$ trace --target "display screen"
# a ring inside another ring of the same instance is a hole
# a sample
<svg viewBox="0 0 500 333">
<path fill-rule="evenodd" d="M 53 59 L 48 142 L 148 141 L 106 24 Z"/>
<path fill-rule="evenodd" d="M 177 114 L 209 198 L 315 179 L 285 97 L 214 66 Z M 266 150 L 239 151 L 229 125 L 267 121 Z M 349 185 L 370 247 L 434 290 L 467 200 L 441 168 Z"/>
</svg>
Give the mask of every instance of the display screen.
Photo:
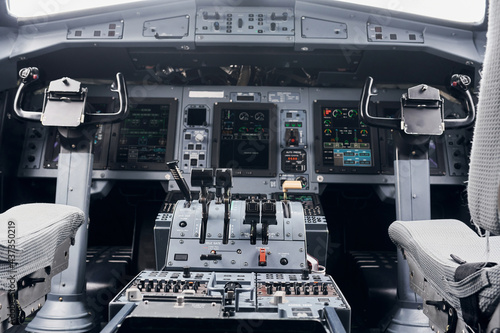
<svg viewBox="0 0 500 333">
<path fill-rule="evenodd" d="M 187 111 L 187 125 L 190 126 L 197 126 L 206 125 L 206 109 L 204 108 L 189 108 Z"/>
<path fill-rule="evenodd" d="M 220 145 L 222 153 L 219 158 L 219 166 L 227 168 L 262 169 L 268 169 L 269 165 L 269 110 L 243 110 L 223 109 L 221 122 L 222 132 Z"/>
<path fill-rule="evenodd" d="M 233 169 L 233 175 L 258 176 L 267 176 L 276 174 L 275 163 L 275 149 L 274 144 L 276 139 L 277 129 L 272 127 L 274 117 L 276 117 L 275 104 L 255 103 L 219 103 L 214 109 L 216 118 L 214 131 L 216 136 L 214 147 L 215 154 L 213 156 L 212 165 L 221 168 L 229 168 Z"/>
<path fill-rule="evenodd" d="M 373 164 L 371 143 L 369 129 L 362 121 L 360 121 L 357 108 L 343 107 L 322 107 L 322 148 L 323 164 L 341 167 L 371 167 Z"/>
<path fill-rule="evenodd" d="M 155 100 L 150 100 L 146 103 L 131 104 L 128 117 L 123 121 L 113 128 L 112 147 L 112 162 L 109 166 L 113 169 L 129 169 L 162 170 L 166 169 L 165 161 L 173 159 L 173 153 L 175 136 L 176 116 L 177 112 L 176 107 L 176 102 L 172 99 L 157 99 Z"/>
<path fill-rule="evenodd" d="M 141 104 L 129 109 L 130 114 L 125 120 L 120 129 L 117 159 L 117 162 L 132 162 L 165 163 L 165 157 L 168 128 L 169 105 L 153 105 Z"/>
</svg>

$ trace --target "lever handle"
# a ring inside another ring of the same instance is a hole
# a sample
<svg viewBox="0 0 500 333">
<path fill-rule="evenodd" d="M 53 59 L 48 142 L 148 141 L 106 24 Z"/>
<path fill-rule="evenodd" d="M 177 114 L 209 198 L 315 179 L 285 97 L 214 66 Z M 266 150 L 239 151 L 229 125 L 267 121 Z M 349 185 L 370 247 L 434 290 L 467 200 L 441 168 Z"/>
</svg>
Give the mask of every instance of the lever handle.
<svg viewBox="0 0 500 333">
<path fill-rule="evenodd" d="M 86 118 L 89 120 L 85 123 L 100 123 L 115 122 L 120 121 L 124 119 L 128 116 L 129 112 L 129 105 L 128 92 L 126 82 L 122 73 L 118 72 L 116 75 L 116 80 L 111 86 L 111 91 L 118 94 L 119 105 L 119 109 L 117 112 L 109 113 L 86 113 Z"/>
<path fill-rule="evenodd" d="M 25 119 L 32 120 L 36 120 L 40 121 L 42 112 L 32 111 L 26 111 L 22 109 L 21 104 L 22 99 L 24 92 L 25 87 L 39 79 L 39 72 L 38 68 L 34 67 L 28 67 L 20 70 L 19 73 L 19 77 L 21 78 L 21 82 L 17 90 L 14 101 L 14 111 L 18 117 Z"/>
<path fill-rule="evenodd" d="M 454 74 L 451 78 L 450 82 L 450 86 L 455 89 L 462 94 L 464 98 L 465 108 L 467 112 L 467 116 L 465 118 L 455 119 L 444 119 L 445 127 L 449 129 L 454 128 L 463 128 L 472 125 L 475 119 L 476 110 L 475 109 L 475 105 L 471 95 L 469 91 L 469 87 L 471 83 L 471 80 L 469 76 L 460 74 Z"/>
<path fill-rule="evenodd" d="M 361 118 L 365 124 L 376 127 L 392 129 L 398 129 L 400 125 L 400 119 L 390 118 L 377 117 L 369 115 L 369 104 L 371 96 L 376 96 L 376 94 L 372 93 L 373 78 L 369 76 L 366 80 L 363 88 L 360 103 L 360 114 Z"/>
</svg>

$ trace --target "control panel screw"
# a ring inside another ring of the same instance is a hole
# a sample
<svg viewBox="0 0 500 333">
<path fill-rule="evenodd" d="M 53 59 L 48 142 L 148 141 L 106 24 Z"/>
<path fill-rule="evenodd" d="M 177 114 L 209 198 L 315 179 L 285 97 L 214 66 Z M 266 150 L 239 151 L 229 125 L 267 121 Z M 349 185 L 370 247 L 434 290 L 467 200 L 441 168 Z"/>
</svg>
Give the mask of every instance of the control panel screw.
<svg viewBox="0 0 500 333">
<path fill-rule="evenodd" d="M 279 237 L 281 235 L 278 233 L 276 233 L 276 236 Z"/>
<path fill-rule="evenodd" d="M 304 264 L 302 263 L 300 263 L 300 267 L 304 267 Z"/>
<path fill-rule="evenodd" d="M 286 237 L 290 237 L 291 235 L 292 234 L 288 233 L 287 232 Z"/>
<path fill-rule="evenodd" d="M 248 262 L 244 262 L 244 266 L 248 266 Z"/>
<path fill-rule="evenodd" d="M 233 233 L 231 233 L 231 237 L 235 237 L 235 234 Z"/>
<path fill-rule="evenodd" d="M 211 233 L 209 233 L 208 232 L 207 237 L 212 237 Z"/>
<path fill-rule="evenodd" d="M 172 262 L 168 262 L 168 265 L 171 266 L 174 264 Z"/>
<path fill-rule="evenodd" d="M 198 237 L 200 235 L 197 233 L 195 233 L 195 237 Z"/>
<path fill-rule="evenodd" d="M 287 219 L 286 224 L 290 224 L 290 221 L 288 220 Z"/>
<path fill-rule="evenodd" d="M 204 264 L 205 267 L 208 267 L 208 263 L 206 261 Z"/>
<path fill-rule="evenodd" d="M 303 252 L 304 251 L 303 248 L 299 248 L 299 252 Z"/>
<path fill-rule="evenodd" d="M 184 234 L 186 233 L 182 232 L 181 231 L 180 236 L 184 237 L 186 235 Z"/>
<path fill-rule="evenodd" d="M 235 243 L 235 241 L 231 241 L 231 245 L 234 245 Z"/>
<path fill-rule="evenodd" d="M 240 250 L 239 248 L 236 252 L 239 254 L 243 253 L 242 252 L 241 248 Z"/>
<path fill-rule="evenodd" d="M 222 235 L 221 233 L 218 233 L 218 236 L 219 238 L 223 236 Z"/>
<path fill-rule="evenodd" d="M 231 260 L 231 264 L 235 264 L 237 262 L 235 260 Z"/>
<path fill-rule="evenodd" d="M 179 243 L 182 244 L 184 243 L 184 240 L 180 240 Z"/>
<path fill-rule="evenodd" d="M 301 237 L 304 235 L 301 233 L 299 233 L 298 236 Z"/>
</svg>

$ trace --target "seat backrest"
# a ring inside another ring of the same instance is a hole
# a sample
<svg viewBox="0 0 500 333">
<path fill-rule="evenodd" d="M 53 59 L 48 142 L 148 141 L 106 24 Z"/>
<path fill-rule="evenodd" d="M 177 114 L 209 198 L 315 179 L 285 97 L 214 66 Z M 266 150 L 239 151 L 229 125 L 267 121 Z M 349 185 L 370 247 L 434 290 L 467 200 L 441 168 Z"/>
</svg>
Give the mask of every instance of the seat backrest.
<svg viewBox="0 0 500 333">
<path fill-rule="evenodd" d="M 474 132 L 472 148 L 468 188 L 468 202 L 471 215 L 474 224 L 494 234 L 500 234 L 499 211 L 500 157 L 500 87 L 499 83 L 500 77 L 500 1 L 489 0 L 489 17 L 486 52 L 483 67 L 482 79 L 480 83 L 480 89 L 477 116 Z"/>
</svg>

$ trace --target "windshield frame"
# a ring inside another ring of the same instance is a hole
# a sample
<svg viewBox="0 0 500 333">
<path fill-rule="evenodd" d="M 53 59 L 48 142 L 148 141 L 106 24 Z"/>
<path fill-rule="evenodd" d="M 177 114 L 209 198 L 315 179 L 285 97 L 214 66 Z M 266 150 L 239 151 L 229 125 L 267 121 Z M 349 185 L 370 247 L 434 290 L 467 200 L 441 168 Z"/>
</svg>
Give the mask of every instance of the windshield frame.
<svg viewBox="0 0 500 333">
<path fill-rule="evenodd" d="M 457 28 L 472 31 L 483 31 L 487 29 L 489 4 L 490 0 L 486 0 L 485 11 L 482 22 L 473 23 L 448 20 L 432 17 L 409 13 L 391 10 L 379 7 L 334 0 L 296 0 L 296 2 L 306 2 L 321 4 L 348 10 L 353 10 L 384 17 L 391 17 L 396 19 L 405 20 L 453 28 Z M 180 2 L 177 0 L 141 0 L 125 3 L 115 4 L 73 11 L 64 12 L 42 16 L 28 17 L 16 17 L 9 11 L 8 4 L 9 0 L 4 0 L 4 3 L 0 7 L 0 22 L 11 22 L 15 20 L 18 26 L 47 23 L 50 22 L 90 16 L 98 14 L 138 9 L 146 7 L 164 4 L 168 2 Z M 253 3 L 243 0 L 241 6 Z M 293 0 L 289 0 L 286 4 L 290 5 Z"/>
</svg>

